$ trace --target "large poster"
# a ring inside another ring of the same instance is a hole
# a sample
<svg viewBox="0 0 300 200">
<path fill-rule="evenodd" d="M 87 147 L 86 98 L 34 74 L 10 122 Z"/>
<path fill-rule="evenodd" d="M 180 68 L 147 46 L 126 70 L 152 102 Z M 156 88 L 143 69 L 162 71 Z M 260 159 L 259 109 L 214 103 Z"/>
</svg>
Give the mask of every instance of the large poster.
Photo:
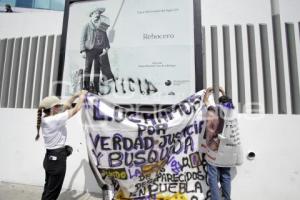
<svg viewBox="0 0 300 200">
<path fill-rule="evenodd" d="M 214 112 L 207 110 L 203 103 L 203 90 L 169 107 L 156 112 L 135 112 L 111 103 L 98 96 L 88 93 L 83 107 L 82 118 L 85 131 L 89 157 L 92 167 L 95 171 L 96 178 L 101 180 L 102 184 L 108 184 L 115 195 L 113 199 L 133 199 L 188 200 L 209 199 L 210 192 L 207 180 L 207 173 L 206 162 L 213 163 L 217 166 L 235 166 L 241 163 L 241 156 L 239 134 L 236 117 L 231 114 L 234 109 L 221 106 L 223 114 L 219 116 Z M 210 144 L 212 139 L 219 144 L 217 148 Z M 205 153 L 211 159 L 204 158 Z"/>
<path fill-rule="evenodd" d="M 95 1 L 80 1 L 70 4 L 69 9 L 63 67 L 63 73 L 62 96 L 68 96 L 81 88 L 89 89 L 115 103 L 160 104 L 172 104 L 195 92 L 195 60 L 194 19 L 194 0 L 97 0 Z"/>
</svg>

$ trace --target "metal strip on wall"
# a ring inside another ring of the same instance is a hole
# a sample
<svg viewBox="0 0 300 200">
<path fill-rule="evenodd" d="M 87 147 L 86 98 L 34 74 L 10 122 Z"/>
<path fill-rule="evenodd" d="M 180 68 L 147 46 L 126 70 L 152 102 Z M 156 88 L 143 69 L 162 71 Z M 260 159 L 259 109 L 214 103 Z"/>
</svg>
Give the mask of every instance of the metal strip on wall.
<svg viewBox="0 0 300 200">
<path fill-rule="evenodd" d="M 27 37 L 23 39 L 22 53 L 21 58 L 20 71 L 19 76 L 18 87 L 17 100 L 16 107 L 19 108 L 23 108 L 24 97 L 25 91 L 25 86 L 27 74 L 28 59 L 29 51 L 30 37 Z"/>
<path fill-rule="evenodd" d="M 260 34 L 261 50 L 263 77 L 264 99 L 265 109 L 265 113 L 269 114 L 273 114 L 273 107 L 272 88 L 271 70 L 270 67 L 270 55 L 269 51 L 268 32 L 267 25 L 265 24 L 260 24 L 259 26 L 260 30 Z"/>
<path fill-rule="evenodd" d="M 244 65 L 243 48 L 242 29 L 241 25 L 235 25 L 235 35 L 236 53 L 236 57 L 237 73 L 237 77 L 238 97 L 238 104 L 239 112 L 241 113 L 245 113 L 245 90 Z"/>
<path fill-rule="evenodd" d="M 257 68 L 256 49 L 255 38 L 254 25 L 250 24 L 248 24 L 247 26 L 247 30 L 248 48 L 249 60 L 250 76 L 250 80 L 251 100 L 251 105 L 252 113 L 259 113 L 259 102 L 258 87 Z"/>
<path fill-rule="evenodd" d="M 6 56 L 4 67 L 3 78 L 1 86 L 2 86 L 1 103 L 1 107 L 3 108 L 7 108 L 8 106 L 8 102 L 9 88 L 12 65 L 13 52 L 15 39 L 13 38 L 9 39 L 8 39 L 7 43 Z"/>
<path fill-rule="evenodd" d="M 0 41 L 0 84 L 1 82 L 0 89 L 0 100 L 1 102 L 1 97 L 3 84 L 4 70 L 5 59 L 7 42 L 7 39 L 3 39 L 1 40 Z"/>
<path fill-rule="evenodd" d="M 42 93 L 42 98 L 43 98 L 49 95 L 49 89 L 51 74 L 52 59 L 53 51 L 54 39 L 54 35 L 50 35 L 52 36 L 48 36 L 48 41 L 46 55 L 44 74 L 44 81 Z"/>
<path fill-rule="evenodd" d="M 46 36 L 41 36 L 39 40 L 39 44 L 37 60 L 35 76 L 34 90 L 33 101 L 33 108 L 37 108 L 40 102 L 41 93 L 42 83 L 42 77 L 44 65 L 44 56 L 45 50 Z"/>
<path fill-rule="evenodd" d="M 55 95 L 57 92 L 57 86 L 58 72 L 59 62 L 60 52 L 61 36 L 62 35 L 57 35 L 56 37 L 55 48 L 54 57 L 54 61 L 52 73 L 52 83 L 51 88 L 52 88 L 50 93 L 52 94 L 50 95 Z"/>
<path fill-rule="evenodd" d="M 299 84 L 298 67 L 297 60 L 296 43 L 295 39 L 295 35 L 294 24 L 290 23 L 285 23 L 286 35 L 287 44 L 288 60 L 289 76 L 290 84 L 291 101 L 292 109 L 292 113 L 295 114 L 300 114 L 300 103 Z"/>
<path fill-rule="evenodd" d="M 19 72 L 20 56 L 22 42 L 22 38 L 18 38 L 15 40 L 14 53 L 12 67 L 10 84 L 9 93 L 9 102 L 8 107 L 10 108 L 14 108 L 16 103 L 17 88 Z"/>
<path fill-rule="evenodd" d="M 218 42 L 217 27 L 215 26 L 211 26 L 211 44 L 212 58 L 211 56 L 212 62 L 212 73 L 214 94 L 214 98 L 216 103 L 218 102 L 219 92 L 219 67 L 218 50 Z"/>
<path fill-rule="evenodd" d="M 282 38 L 281 30 L 280 15 L 274 15 L 272 16 L 273 34 L 274 50 L 275 54 L 275 58 L 276 76 L 277 89 L 278 103 L 278 110 L 279 114 L 286 114 L 287 112 L 286 95 L 284 67 L 283 55 Z"/>
<path fill-rule="evenodd" d="M 231 59 L 230 40 L 230 34 L 229 30 L 230 30 L 228 25 L 223 25 L 222 29 L 223 33 L 223 42 L 224 60 L 224 65 L 225 91 L 228 96 L 232 97 L 232 77 L 231 72 L 232 74 L 231 67 Z"/>
<path fill-rule="evenodd" d="M 206 58 L 207 60 L 206 49 L 206 41 L 205 32 L 205 28 L 203 25 L 202 30 L 202 59 L 203 75 L 203 88 L 207 88 L 207 73 L 206 75 L 207 71 L 206 71 L 207 69 L 207 65 Z"/>
<path fill-rule="evenodd" d="M 27 76 L 26 92 L 25 103 L 25 108 L 31 108 L 32 104 L 33 83 L 34 80 L 35 68 L 37 51 L 38 37 L 34 37 L 32 38 L 31 39 L 30 55 L 29 62 Z"/>
</svg>

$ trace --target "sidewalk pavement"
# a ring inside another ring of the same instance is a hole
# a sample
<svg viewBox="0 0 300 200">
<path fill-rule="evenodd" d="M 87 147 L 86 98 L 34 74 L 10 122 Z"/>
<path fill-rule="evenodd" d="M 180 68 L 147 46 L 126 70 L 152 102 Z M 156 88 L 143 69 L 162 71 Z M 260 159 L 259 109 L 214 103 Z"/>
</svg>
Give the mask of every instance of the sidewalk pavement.
<svg viewBox="0 0 300 200">
<path fill-rule="evenodd" d="M 42 187 L 27 185 L 8 183 L 4 182 L 0 182 L 0 200 L 40 200 L 43 189 Z M 101 200 L 103 195 L 94 193 L 78 192 L 74 190 L 62 190 L 58 200 Z"/>
</svg>

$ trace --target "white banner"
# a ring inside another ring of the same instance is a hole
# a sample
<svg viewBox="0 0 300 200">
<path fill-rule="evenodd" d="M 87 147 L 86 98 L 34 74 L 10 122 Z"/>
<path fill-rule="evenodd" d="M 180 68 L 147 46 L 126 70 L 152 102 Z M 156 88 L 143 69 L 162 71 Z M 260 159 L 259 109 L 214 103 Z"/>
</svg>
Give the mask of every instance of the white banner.
<svg viewBox="0 0 300 200">
<path fill-rule="evenodd" d="M 88 81 L 92 88 L 99 84 L 99 93 L 112 102 L 126 104 L 132 103 L 145 104 L 171 104 L 176 103 L 195 92 L 194 17 L 193 0 L 112 0 L 97 0 L 71 3 L 69 10 L 65 55 L 63 85 L 62 96 L 70 96 Z M 98 10 L 101 16 L 94 16 L 93 11 Z M 84 74 L 89 75 L 90 79 L 83 79 Z M 105 47 L 108 54 L 101 55 Z M 97 29 L 102 30 L 101 34 L 97 35 Z M 108 42 L 103 42 L 107 34 Z"/>
<path fill-rule="evenodd" d="M 97 171 L 97 177 L 110 186 L 114 191 L 115 199 L 171 199 L 175 198 L 188 199 L 207 199 L 210 195 L 207 183 L 206 162 L 203 157 L 210 147 L 205 138 L 209 138 L 209 131 L 206 127 L 207 122 L 206 117 L 208 112 L 202 101 L 205 91 L 201 91 L 166 109 L 160 110 L 156 112 L 139 112 L 131 111 L 113 104 L 95 95 L 88 93 L 83 107 L 82 118 L 86 134 L 87 145 L 90 159 L 93 166 Z M 230 141 L 231 134 L 228 139 L 226 133 L 231 128 L 229 123 L 233 123 L 232 118 L 227 122 L 225 115 L 223 126 L 225 131 L 218 135 L 225 138 L 223 141 Z M 231 141 L 230 144 L 231 150 L 226 153 L 231 153 L 241 144 L 237 141 L 235 147 Z M 231 158 L 231 163 L 225 162 L 224 165 L 234 166 L 238 163 Z M 228 144 L 222 141 L 217 149 L 221 149 Z M 214 160 L 222 164 L 222 158 L 215 157 Z M 232 126 L 235 131 L 235 137 L 239 137 L 237 128 Z M 232 155 L 228 154 L 225 160 Z M 223 108 L 225 114 L 227 108 Z M 216 154 L 218 150 L 213 150 Z"/>
</svg>

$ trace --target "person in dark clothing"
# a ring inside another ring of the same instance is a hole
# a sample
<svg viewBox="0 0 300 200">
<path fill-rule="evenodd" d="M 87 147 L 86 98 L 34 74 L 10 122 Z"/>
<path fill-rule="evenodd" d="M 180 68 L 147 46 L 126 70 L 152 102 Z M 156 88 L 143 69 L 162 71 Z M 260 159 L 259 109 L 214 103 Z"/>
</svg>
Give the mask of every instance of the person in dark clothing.
<svg viewBox="0 0 300 200">
<path fill-rule="evenodd" d="M 63 103 L 61 101 L 58 97 L 54 96 L 49 96 L 43 99 L 40 104 L 38 109 L 37 120 L 37 134 L 35 140 L 38 140 L 40 136 L 39 132 L 41 127 L 46 150 L 46 152 L 43 163 L 43 166 L 45 170 L 45 180 L 44 189 L 41 200 L 56 200 L 59 195 L 64 181 L 66 170 L 66 162 L 67 158 L 72 152 L 72 147 L 65 145 L 67 137 L 67 133 L 66 122 L 77 113 L 78 113 L 81 108 L 83 102 L 87 91 L 80 91 L 73 96 L 67 101 Z M 71 107 L 72 103 L 78 98 L 80 99 L 74 108 Z"/>
<path fill-rule="evenodd" d="M 91 20 L 84 26 L 81 37 L 80 52 L 85 59 L 84 80 L 84 90 L 90 90 L 90 77 L 92 65 L 94 62 L 94 81 L 93 81 L 95 92 L 98 93 L 99 91 L 99 81 L 100 71 L 102 71 L 103 79 L 106 80 L 113 80 L 114 76 L 111 70 L 108 55 L 108 51 L 110 46 L 106 31 L 108 25 L 101 21 L 101 15 L 105 10 L 105 8 L 97 8 L 90 13 Z"/>
</svg>

